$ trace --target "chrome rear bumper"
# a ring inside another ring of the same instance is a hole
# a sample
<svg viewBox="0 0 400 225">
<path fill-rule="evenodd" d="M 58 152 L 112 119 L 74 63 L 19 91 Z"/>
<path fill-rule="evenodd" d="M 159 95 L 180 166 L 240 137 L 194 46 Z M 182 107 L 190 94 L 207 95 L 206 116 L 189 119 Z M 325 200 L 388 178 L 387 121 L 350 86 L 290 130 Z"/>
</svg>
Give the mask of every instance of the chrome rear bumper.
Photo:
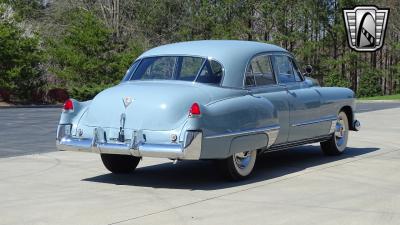
<svg viewBox="0 0 400 225">
<path fill-rule="evenodd" d="M 198 131 L 186 131 L 183 143 L 157 144 L 148 143 L 137 141 L 136 132 L 134 132 L 133 136 L 129 143 L 123 142 L 116 142 L 110 143 L 105 140 L 100 128 L 94 129 L 94 134 L 92 139 L 84 138 L 74 138 L 69 134 L 65 134 L 64 130 L 66 125 L 59 125 L 57 135 L 57 149 L 60 150 L 72 151 L 89 152 L 104 154 L 113 154 L 132 155 L 138 157 L 152 157 L 176 159 L 194 159 L 192 160 L 200 159 L 202 139 L 202 132 Z"/>
</svg>

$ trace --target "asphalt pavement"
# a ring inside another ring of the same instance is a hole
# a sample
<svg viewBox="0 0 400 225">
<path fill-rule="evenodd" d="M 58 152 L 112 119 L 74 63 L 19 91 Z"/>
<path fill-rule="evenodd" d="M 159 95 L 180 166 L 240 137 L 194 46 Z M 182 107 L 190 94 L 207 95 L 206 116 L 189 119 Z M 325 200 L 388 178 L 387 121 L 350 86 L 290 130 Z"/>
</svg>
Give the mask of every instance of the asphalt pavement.
<svg viewBox="0 0 400 225">
<path fill-rule="evenodd" d="M 365 101 L 363 102 L 358 102 L 356 106 L 356 112 L 359 113 L 375 111 L 380 110 L 395 108 L 399 108 L 400 106 L 400 101 Z"/>
<path fill-rule="evenodd" d="M 55 146 L 55 141 L 56 129 L 60 115 L 62 109 L 53 107 L 43 108 L 45 107 L 31 108 L 0 108 L 0 158 L 7 157 L 56 151 Z M 400 108 L 400 102 L 381 102 L 377 102 L 357 103 L 357 112 L 360 113 L 393 108 Z"/>
<path fill-rule="evenodd" d="M 220 177 L 216 167 L 210 161 L 183 161 L 174 165 L 167 159 L 144 158 L 134 173 L 127 175 L 113 175 L 106 170 L 97 154 L 73 152 L 51 152 L 12 157 L 0 158 L 0 225 L 81 224 L 85 225 L 126 224 L 185 224 L 208 225 L 212 224 L 291 225 L 307 224 L 330 225 L 355 224 L 366 225 L 398 225 L 400 220 L 400 118 L 400 107 L 372 111 L 366 104 L 367 110 L 357 115 L 362 123 L 362 131 L 350 133 L 348 148 L 341 156 L 326 157 L 322 154 L 318 145 L 309 145 L 288 150 L 266 154 L 258 161 L 253 175 L 250 179 L 240 182 L 229 182 Z M 24 111 L 0 109 L 1 135 L 1 151 L 9 148 L 4 143 L 21 146 L 27 151 L 36 152 L 39 146 L 54 146 L 54 131 L 59 111 L 45 110 Z M 12 130 L 11 134 L 3 130 L 4 124 L 8 124 L 6 128 Z M 48 139 L 35 140 L 44 134 Z M 20 154 L 19 147 L 9 146 Z M 25 117 L 35 120 L 42 122 L 26 121 Z M 20 133 L 27 134 L 29 138 L 23 137 Z M 37 126 L 46 127 L 45 131 Z"/>
<path fill-rule="evenodd" d="M 61 109 L 59 108 L 0 108 L 0 158 L 14 156 L 55 151 L 55 140 L 58 121 L 60 117 Z"/>
</svg>

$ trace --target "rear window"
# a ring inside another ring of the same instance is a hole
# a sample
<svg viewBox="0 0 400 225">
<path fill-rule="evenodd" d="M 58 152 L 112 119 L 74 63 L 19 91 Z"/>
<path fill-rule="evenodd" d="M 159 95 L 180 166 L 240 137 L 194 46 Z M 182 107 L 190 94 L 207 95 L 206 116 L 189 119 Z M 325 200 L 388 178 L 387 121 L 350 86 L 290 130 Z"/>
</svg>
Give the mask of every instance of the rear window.
<svg viewBox="0 0 400 225">
<path fill-rule="evenodd" d="M 162 56 L 158 57 L 148 57 L 134 63 L 127 72 L 127 73 L 122 81 L 135 80 L 176 80 L 205 83 L 216 85 L 219 85 L 222 79 L 223 73 L 223 68 L 221 64 L 216 61 L 199 57 L 185 56 Z"/>
</svg>

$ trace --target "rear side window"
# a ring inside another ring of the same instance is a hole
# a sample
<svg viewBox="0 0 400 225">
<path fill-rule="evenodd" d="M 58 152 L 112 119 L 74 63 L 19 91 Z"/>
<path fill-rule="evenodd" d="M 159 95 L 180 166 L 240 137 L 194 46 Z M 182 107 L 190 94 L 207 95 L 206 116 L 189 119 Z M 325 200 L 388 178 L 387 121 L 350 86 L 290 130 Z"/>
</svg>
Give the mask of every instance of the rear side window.
<svg viewBox="0 0 400 225">
<path fill-rule="evenodd" d="M 223 69 L 220 63 L 217 62 L 213 60 L 207 60 L 204 64 L 203 68 L 202 68 L 196 81 L 197 82 L 211 84 L 215 85 L 219 85 L 222 79 L 223 73 Z"/>
<path fill-rule="evenodd" d="M 286 83 L 302 81 L 302 79 L 299 71 L 291 58 L 285 55 L 274 55 L 273 57 L 272 55 L 273 62 L 276 70 L 277 76 L 279 83 Z"/>
<path fill-rule="evenodd" d="M 269 56 L 267 55 L 261 55 L 253 58 L 250 62 L 247 68 L 246 73 L 245 82 L 246 86 L 261 86 L 273 84 L 276 84 L 275 78 L 273 72 Z"/>
</svg>

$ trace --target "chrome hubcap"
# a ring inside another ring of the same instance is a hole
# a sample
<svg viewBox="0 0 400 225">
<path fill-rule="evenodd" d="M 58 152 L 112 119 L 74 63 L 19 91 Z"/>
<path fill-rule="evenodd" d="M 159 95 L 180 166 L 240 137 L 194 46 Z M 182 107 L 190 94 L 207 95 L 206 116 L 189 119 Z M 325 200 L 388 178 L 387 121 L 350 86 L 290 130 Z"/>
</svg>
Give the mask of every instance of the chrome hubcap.
<svg viewBox="0 0 400 225">
<path fill-rule="evenodd" d="M 249 164 L 251 160 L 251 156 L 250 151 L 246 151 L 246 152 L 235 153 L 234 156 L 235 164 L 236 164 L 238 168 L 242 169 L 246 168 Z"/>
<path fill-rule="evenodd" d="M 338 147 L 343 145 L 345 142 L 346 135 L 347 131 L 346 129 L 345 122 L 340 116 L 336 124 L 335 135 L 336 143 Z"/>
</svg>

